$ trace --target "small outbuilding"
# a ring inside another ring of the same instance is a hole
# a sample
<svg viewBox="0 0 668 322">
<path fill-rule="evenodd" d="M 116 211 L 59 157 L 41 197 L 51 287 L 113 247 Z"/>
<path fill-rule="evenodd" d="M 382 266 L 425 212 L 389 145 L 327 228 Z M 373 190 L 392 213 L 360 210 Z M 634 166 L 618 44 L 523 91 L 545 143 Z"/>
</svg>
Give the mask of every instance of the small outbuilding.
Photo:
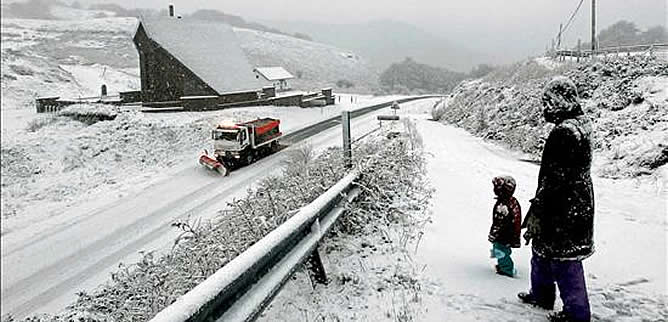
<svg viewBox="0 0 668 322">
<path fill-rule="evenodd" d="M 295 77 L 282 67 L 258 67 L 252 70 L 255 74 L 256 80 L 261 78 L 268 82 L 278 90 L 284 91 L 290 89 L 290 86 L 288 84 L 288 80 Z"/>
</svg>

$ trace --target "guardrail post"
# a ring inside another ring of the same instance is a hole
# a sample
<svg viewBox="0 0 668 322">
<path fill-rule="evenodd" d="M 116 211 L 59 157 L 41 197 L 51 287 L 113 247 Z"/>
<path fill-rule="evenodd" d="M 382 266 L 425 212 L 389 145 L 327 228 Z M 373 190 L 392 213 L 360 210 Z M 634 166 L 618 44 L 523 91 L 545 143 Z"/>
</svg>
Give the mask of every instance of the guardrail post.
<svg viewBox="0 0 668 322">
<path fill-rule="evenodd" d="M 323 284 L 327 284 L 327 276 L 317 246 L 309 257 L 307 264 L 309 270 L 309 274 L 312 280 L 318 283 Z"/>
<path fill-rule="evenodd" d="M 322 284 L 327 284 L 327 275 L 318 250 L 317 244 L 314 249 L 307 259 L 306 264 L 309 271 L 309 275 L 312 281 Z M 311 226 L 311 233 L 320 233 L 320 222 L 317 218 Z"/>
<path fill-rule="evenodd" d="M 352 154 L 351 143 L 350 120 L 350 111 L 342 111 L 342 119 L 341 124 L 342 122 L 343 136 L 343 151 L 344 163 L 346 168 L 352 168 Z"/>
</svg>

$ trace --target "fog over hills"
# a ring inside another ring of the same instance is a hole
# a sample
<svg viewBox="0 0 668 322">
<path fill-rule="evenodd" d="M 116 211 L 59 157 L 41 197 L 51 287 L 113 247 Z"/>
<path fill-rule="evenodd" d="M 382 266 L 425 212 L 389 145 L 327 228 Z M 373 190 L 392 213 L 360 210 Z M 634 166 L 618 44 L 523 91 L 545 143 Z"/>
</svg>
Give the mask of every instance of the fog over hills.
<svg viewBox="0 0 668 322">
<path fill-rule="evenodd" d="M 436 66 L 449 68 L 456 71 L 465 72 L 475 65 L 492 59 L 483 54 L 466 48 L 464 45 L 450 41 L 445 37 L 448 35 L 437 35 L 410 24 L 394 20 L 375 20 L 367 23 L 347 24 L 334 24 L 311 22 L 263 21 L 264 24 L 289 32 L 306 31 L 309 36 L 317 41 L 334 45 L 343 48 L 347 48 L 362 56 L 368 57 L 371 62 L 383 68 L 392 63 L 401 61 L 408 56 L 417 61 Z"/>
</svg>

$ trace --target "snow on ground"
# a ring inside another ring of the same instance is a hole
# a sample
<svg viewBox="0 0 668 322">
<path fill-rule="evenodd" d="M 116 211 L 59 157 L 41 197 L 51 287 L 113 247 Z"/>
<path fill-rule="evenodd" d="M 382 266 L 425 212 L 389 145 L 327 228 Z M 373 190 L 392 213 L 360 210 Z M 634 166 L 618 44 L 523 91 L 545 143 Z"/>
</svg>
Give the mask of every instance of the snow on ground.
<svg viewBox="0 0 668 322">
<path fill-rule="evenodd" d="M 396 210 L 389 215 L 369 214 L 346 215 L 338 220 L 347 222 L 342 226 L 360 226 L 361 232 L 349 234 L 330 234 L 320 243 L 319 248 L 329 281 L 327 285 L 316 284 L 309 277 L 307 269 L 300 269 L 285 286 L 265 311 L 259 321 L 412 321 L 419 312 L 422 299 L 425 295 L 423 289 L 429 285 L 419 276 L 421 268 L 413 263 L 411 257 L 413 246 L 420 230 L 419 225 L 425 222 L 425 215 L 421 210 L 426 210 L 426 205 L 420 204 L 423 196 L 402 196 L 397 197 L 389 208 Z M 388 109 L 384 109 L 360 119 L 356 119 L 352 129 L 354 139 L 372 131 L 380 129 L 375 115 L 393 113 Z M 428 111 L 434 104 L 435 98 L 401 104 L 400 114 L 418 110 Z M 405 132 L 408 128 L 403 122 L 383 122 L 383 130 Z M 421 192 L 430 190 L 424 185 L 414 182 Z M 357 145 L 353 144 L 353 159 L 355 159 Z M 401 169 L 408 172 L 414 169 Z M 421 200 L 410 199 L 416 197 Z"/>
<path fill-rule="evenodd" d="M 20 316 L 32 313 L 57 312 L 74 300 L 77 291 L 92 289 L 109 279 L 109 273 L 117 270 L 119 262 L 135 263 L 143 258 L 142 251 L 155 251 L 159 253 L 170 248 L 180 232 L 169 227 L 172 222 L 197 215 L 198 219 L 207 220 L 219 215 L 219 210 L 227 207 L 227 203 L 245 194 L 255 181 L 282 169 L 287 153 L 277 153 L 232 173 L 221 182 L 221 178 L 206 170 L 196 162 L 197 154 L 185 156 L 185 162 L 169 167 L 157 164 L 157 171 L 147 167 L 147 177 L 141 173 L 133 178 L 134 182 L 120 182 L 116 185 L 108 186 L 107 193 L 99 192 L 72 202 L 71 206 L 54 216 L 41 219 L 23 227 L 18 227 L 2 236 L 3 268 L 3 312 L 13 312 Z M 174 132 L 181 133 L 178 127 L 188 123 L 189 119 L 200 120 L 204 123 L 217 121 L 218 112 L 147 114 L 155 125 L 173 125 Z M 301 117 L 305 120 L 329 114 L 339 115 L 339 110 L 345 106 L 330 106 L 332 110 L 322 109 L 276 108 L 285 111 L 281 129 L 293 130 L 302 125 L 292 120 Z M 334 127 L 304 142 L 318 149 L 340 144 L 340 128 Z M 376 122 L 369 122 L 376 116 L 370 115 L 353 121 L 353 138 L 361 137 L 367 130 L 366 125 L 378 127 Z M 131 177 L 138 166 L 136 160 L 117 166 L 128 171 L 121 178 Z M 156 139 L 149 147 L 150 151 L 162 153 L 163 140 Z M 245 118 L 238 108 L 236 113 L 231 113 L 224 118 Z M 109 151 L 126 152 L 115 147 Z M 79 184 L 78 178 L 71 178 L 74 184 Z M 73 269 L 65 269 L 65 265 L 73 265 Z M 270 111 L 275 108 L 258 106 Z M 207 139 L 205 145 L 212 144 Z M 256 115 L 246 112 L 251 117 Z"/>
<path fill-rule="evenodd" d="M 34 108 L 34 98 L 47 96 L 74 97 L 84 96 L 88 93 L 99 94 L 101 84 L 100 77 L 113 85 L 108 85 L 110 92 L 137 89 L 138 80 L 128 82 L 128 78 L 137 79 L 137 55 L 131 41 L 131 33 L 136 23 L 135 18 L 108 18 L 71 21 L 3 18 L 0 25 L 2 32 L 2 75 L 1 79 L 2 91 L 2 110 Z M 101 77 L 106 67 L 105 78 Z"/>
<path fill-rule="evenodd" d="M 668 156 L 668 104 L 668 76 L 658 76 L 656 77 L 642 77 L 632 82 L 633 88 L 642 94 L 643 102 L 639 104 L 633 104 L 622 110 L 613 113 L 599 114 L 597 118 L 597 136 L 601 137 L 600 141 L 604 142 L 605 147 L 594 160 L 603 175 L 614 178 L 642 174 L 652 174 L 645 169 L 654 167 L 648 165 L 658 163 L 663 153 L 664 161 Z M 597 98 L 587 102 L 589 106 L 596 104 Z"/>
<path fill-rule="evenodd" d="M 506 150 L 472 137 L 462 130 L 427 120 L 435 99 L 413 104 L 402 104 L 401 115 L 415 117 L 429 158 L 428 174 L 435 189 L 432 220 L 415 253 L 384 245 L 382 236 L 367 236 L 362 240 L 327 243 L 325 261 L 335 284 L 323 293 L 314 293 L 305 274 L 298 274 L 277 299 L 289 297 L 279 316 L 284 319 L 310 319 L 345 317 L 355 320 L 393 320 L 398 317 L 432 321 L 452 320 L 461 321 L 543 321 L 546 312 L 520 305 L 515 298 L 516 292 L 528 289 L 529 259 L 530 250 L 527 246 L 514 252 L 513 257 L 519 269 L 519 276 L 513 280 L 493 274 L 493 264 L 488 257 L 489 244 L 486 238 L 490 223 L 493 200 L 490 178 L 499 174 L 512 174 L 518 181 L 517 197 L 525 208 L 534 191 L 538 167 L 532 164 L 518 161 Z M 668 170 L 664 167 L 662 181 L 595 179 L 597 211 L 596 234 L 597 254 L 584 262 L 594 317 L 603 321 L 665 320 L 666 274 L 666 224 L 665 202 L 667 195 L 665 180 Z M 308 109 L 260 107 L 198 113 L 142 114 L 120 113 L 117 121 L 100 122 L 87 127 L 62 120 L 74 134 L 76 143 L 96 126 L 151 123 L 160 128 L 167 125 L 183 127 L 187 124 L 205 125 L 200 132 L 207 132 L 206 126 L 220 119 L 254 116 L 253 112 L 284 117 L 282 125 L 285 132 L 319 118 L 338 114 L 342 106 Z M 151 180 L 147 177 L 138 177 L 122 191 L 123 182 L 108 190 L 128 194 L 134 189 L 138 191 Z M 314 315 L 311 309 L 315 299 L 320 306 L 349 310 L 341 315 Z M 125 172 L 121 179 L 136 175 L 136 166 L 125 164 L 116 165 Z M 192 168 L 195 156 L 182 152 L 173 158 L 183 157 L 183 163 Z M 356 128 L 355 137 L 377 125 L 369 119 L 369 124 Z M 174 161 L 174 169 L 153 169 L 152 179 L 159 178 L 161 172 L 177 169 L 178 162 Z M 44 135 L 54 130 L 55 123 L 37 131 Z M 97 200 L 102 200 L 103 189 L 93 189 L 98 191 Z M 337 292 L 327 297 L 328 291 Z M 3 163 L 3 181 L 6 172 Z M 3 230 L 7 220 L 3 217 Z M 151 133 L 163 133 L 152 129 Z M 316 292 L 324 292 L 316 286 Z"/>
<path fill-rule="evenodd" d="M 114 12 L 102 10 L 78 9 L 70 7 L 59 5 L 55 5 L 50 7 L 50 11 L 51 15 L 58 19 L 67 20 L 83 20 L 96 18 L 110 16 L 114 16 Z"/>
<path fill-rule="evenodd" d="M 264 117 L 281 118 L 281 131 L 288 133 L 323 119 L 339 115 L 342 109 L 354 109 L 371 104 L 391 101 L 399 96 L 385 97 L 362 97 L 354 99 L 354 104 L 343 103 L 320 108 L 274 107 L 270 106 L 239 108 L 208 112 L 157 113 L 143 113 L 129 109 L 120 109 L 114 121 L 104 121 L 89 125 L 61 116 L 47 114 L 36 116 L 15 111 L 3 111 L 3 115 L 14 116 L 13 120 L 3 118 L 2 131 L 2 235 L 27 227 L 47 218 L 61 214 L 70 206 L 89 200 L 105 200 L 109 202 L 138 190 L 168 174 L 197 163 L 196 158 L 203 149 L 210 148 L 209 131 L 215 124 L 224 120 L 241 121 Z"/>
<path fill-rule="evenodd" d="M 463 130 L 422 119 L 417 123 L 427 151 L 433 155 L 429 162 L 428 171 L 436 192 L 433 202 L 433 225 L 429 225 L 417 253 L 417 260 L 426 264 L 425 274 L 437 279 L 440 285 L 426 310 L 425 320 L 436 321 L 448 320 L 465 321 L 544 321 L 545 312 L 520 305 L 515 294 L 529 289 L 529 273 L 530 247 L 524 246 L 512 255 L 519 271 L 519 276 L 513 279 L 496 275 L 493 270 L 494 262 L 488 258 L 490 246 L 487 236 L 491 222 L 491 208 L 494 202 L 490 179 L 497 175 L 508 174 L 514 176 L 518 183 L 516 195 L 526 213 L 529 200 L 535 192 L 538 166 L 518 161 L 503 149 L 474 138 Z M 666 218 L 667 187 L 663 183 L 595 178 L 596 206 L 595 240 L 598 252 L 584 262 L 593 314 L 596 319 L 606 321 L 634 321 L 661 320 L 666 318 Z"/>
<path fill-rule="evenodd" d="M 563 65 L 563 63 L 556 60 L 551 57 L 538 57 L 534 59 L 535 62 L 544 67 L 550 70 L 553 70 Z"/>
<path fill-rule="evenodd" d="M 519 271 L 517 278 L 502 277 L 494 273 L 494 261 L 489 258 L 490 243 L 486 240 L 491 221 L 491 209 L 494 203 L 491 180 L 495 175 L 506 174 L 514 176 L 519 184 L 516 195 L 526 213 L 529 199 L 534 195 L 539 167 L 534 164 L 517 160 L 516 153 L 476 138 L 460 129 L 428 120 L 433 102 L 425 100 L 408 107 L 403 104 L 399 114 L 415 119 L 428 158 L 427 173 L 434 190 L 431 218 L 415 250 L 388 246 L 384 240 L 395 240 L 392 230 L 369 235 L 353 240 L 337 237 L 324 243 L 321 249 L 331 282 L 326 286 L 313 285 L 305 272 L 296 274 L 265 313 L 264 320 L 308 320 L 443 321 L 545 321 L 548 312 L 521 304 L 515 294 L 529 289 L 530 246 L 513 250 L 513 258 Z M 665 183 L 668 167 L 662 167 L 662 180 L 612 179 L 595 178 L 596 206 L 595 239 L 597 252 L 584 262 L 594 321 L 663 321 L 668 317 L 666 283 L 667 229 L 666 204 L 668 189 Z"/>
<path fill-rule="evenodd" d="M 109 93 L 137 89 L 139 81 L 137 52 L 132 42 L 132 36 L 137 24 L 137 18 L 119 18 L 113 17 L 93 18 L 105 13 L 100 11 L 68 10 L 55 6 L 65 18 L 79 17 L 73 20 L 50 20 L 3 18 L 0 24 L 2 43 L 2 57 L 1 62 L 2 110 L 34 108 L 34 101 L 36 97 L 56 96 L 71 98 L 98 94 L 103 83 L 107 84 Z M 249 61 L 254 66 L 282 66 L 298 77 L 290 82 L 293 88 L 306 91 L 320 90 L 325 87 L 335 87 L 338 80 L 347 80 L 355 83 L 350 91 L 371 93 L 377 89 L 377 71 L 373 70 L 362 60 L 350 60 L 337 55 L 343 50 L 322 44 L 276 34 L 257 32 L 252 30 L 235 28 L 234 30 Z"/>
<path fill-rule="evenodd" d="M 242 47 L 252 65 L 260 67 L 275 66 L 281 66 L 297 77 L 288 81 L 292 88 L 306 90 L 319 90 L 325 87 L 333 87 L 337 90 L 347 90 L 336 87 L 337 81 L 344 80 L 352 82 L 353 88 L 347 89 L 359 93 L 374 93 L 378 87 L 378 79 L 379 71 L 375 70 L 367 61 L 361 58 L 352 60 L 341 55 L 342 49 L 320 43 L 303 40 L 288 36 L 235 27 L 233 29 L 240 41 Z"/>
<path fill-rule="evenodd" d="M 459 126 L 478 136 L 504 144 L 509 147 L 529 154 L 530 158 L 538 159 L 546 137 L 552 125 L 545 123 L 542 116 L 540 97 L 543 86 L 555 75 L 569 76 L 577 86 L 585 114 L 593 120 L 593 134 L 595 174 L 610 178 L 620 178 L 650 175 L 668 160 L 668 115 L 665 111 L 668 106 L 665 90 L 668 86 L 668 65 L 658 60 L 634 56 L 598 61 L 584 61 L 579 64 L 567 63 L 551 71 L 532 60 L 505 67 L 501 67 L 483 78 L 472 82 L 464 81 L 453 91 L 452 98 L 435 111 L 435 116 L 445 122 Z"/>
<path fill-rule="evenodd" d="M 140 85 L 139 72 L 138 68 L 129 68 L 115 69 L 114 67 L 97 64 L 91 65 L 60 65 L 59 67 L 70 73 L 73 77 L 80 90 L 78 94 L 82 97 L 87 97 L 100 96 L 102 83 L 107 86 L 107 95 L 118 95 L 120 91 L 140 90 Z M 64 92 L 62 98 L 68 98 Z M 78 97 L 74 94 L 73 98 Z"/>
</svg>

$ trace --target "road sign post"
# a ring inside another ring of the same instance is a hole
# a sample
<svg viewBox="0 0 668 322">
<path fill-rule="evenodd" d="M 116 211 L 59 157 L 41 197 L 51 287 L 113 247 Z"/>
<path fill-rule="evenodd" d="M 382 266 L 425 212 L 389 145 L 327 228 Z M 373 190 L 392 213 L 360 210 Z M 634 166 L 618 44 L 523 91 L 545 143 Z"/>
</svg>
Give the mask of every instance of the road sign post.
<svg viewBox="0 0 668 322">
<path fill-rule="evenodd" d="M 347 168 L 352 168 L 352 155 L 351 142 L 350 119 L 350 111 L 342 111 L 342 119 L 341 124 L 342 122 L 343 136 L 343 151 L 344 163 Z"/>
</svg>

